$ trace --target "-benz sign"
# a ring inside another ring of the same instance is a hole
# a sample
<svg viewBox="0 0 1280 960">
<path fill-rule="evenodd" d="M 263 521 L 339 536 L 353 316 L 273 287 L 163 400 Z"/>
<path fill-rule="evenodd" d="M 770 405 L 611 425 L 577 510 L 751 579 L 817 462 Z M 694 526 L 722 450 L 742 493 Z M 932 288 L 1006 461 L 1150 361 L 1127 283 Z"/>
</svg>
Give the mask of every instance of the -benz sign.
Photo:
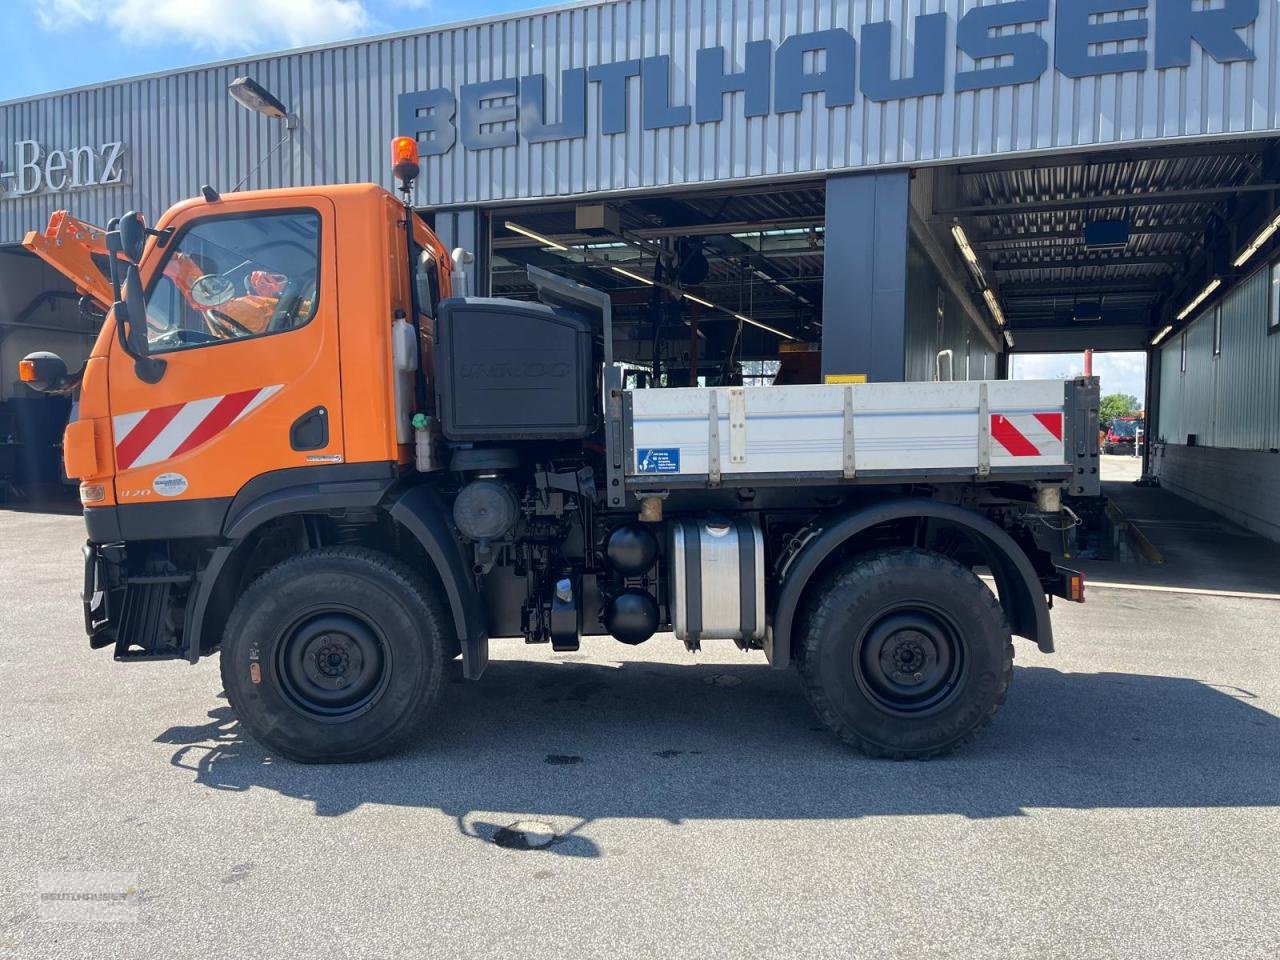
<svg viewBox="0 0 1280 960">
<path fill-rule="evenodd" d="M 629 128 L 628 83 L 637 77 L 640 87 L 640 127 L 647 131 L 723 121 L 726 94 L 741 93 L 745 117 L 801 112 L 808 94 L 819 94 L 827 108 L 853 106 L 859 96 L 878 103 L 1035 82 L 1049 70 L 1052 38 L 1052 69 L 1069 78 L 1188 67 L 1194 44 L 1219 63 L 1253 60 L 1256 56 L 1238 31 L 1253 24 L 1259 14 L 1259 0 L 1223 0 L 1213 8 L 1203 8 L 1202 0 L 1056 0 L 1012 0 L 975 7 L 954 22 L 947 12 L 915 16 L 914 63 L 904 63 L 896 77 L 890 65 L 895 26 L 890 21 L 864 24 L 857 35 L 840 27 L 786 37 L 777 45 L 770 39 L 754 40 L 735 52 L 718 46 L 696 51 L 690 104 L 673 99 L 671 57 L 665 54 L 561 71 L 557 122 L 547 122 L 546 77 L 540 74 L 463 85 L 457 92 L 447 89 L 407 92 L 398 97 L 398 132 L 418 138 L 423 155 L 445 155 L 459 139 L 466 150 L 481 150 L 588 136 L 587 90 L 596 86 L 600 114 L 590 119 L 600 135 L 625 134 Z M 947 76 L 948 43 L 973 63 Z"/>
<path fill-rule="evenodd" d="M 124 183 L 125 144 L 121 141 L 110 141 L 97 146 L 83 145 L 46 151 L 36 140 L 19 140 L 12 145 L 11 160 L 0 160 L 0 194 L 7 198 L 16 198 L 40 192 L 57 192 Z"/>
</svg>

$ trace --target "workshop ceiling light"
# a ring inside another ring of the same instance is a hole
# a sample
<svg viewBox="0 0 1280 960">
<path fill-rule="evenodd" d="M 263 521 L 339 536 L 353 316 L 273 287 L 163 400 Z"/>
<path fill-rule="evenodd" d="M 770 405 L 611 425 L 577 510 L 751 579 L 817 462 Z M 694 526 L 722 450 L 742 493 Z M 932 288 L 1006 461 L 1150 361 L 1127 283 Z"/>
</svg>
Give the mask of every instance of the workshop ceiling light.
<svg viewBox="0 0 1280 960">
<path fill-rule="evenodd" d="M 993 292 L 989 289 L 983 289 L 983 295 L 984 299 L 992 316 L 1000 327 L 1004 327 L 1005 323 L 1005 317 L 998 300 Z"/>
<path fill-rule="evenodd" d="M 715 304 L 688 293 L 684 293 L 683 298 L 710 309 L 719 309 Z"/>
<path fill-rule="evenodd" d="M 509 221 L 504 221 L 504 227 L 508 230 L 526 237 L 555 250 L 568 252 L 568 247 L 547 238 L 531 230 Z"/>
<path fill-rule="evenodd" d="M 1185 320 L 1218 289 L 1222 286 L 1222 282 L 1221 278 L 1215 278 L 1176 316 L 1178 321 Z"/>
<path fill-rule="evenodd" d="M 954 240 L 962 256 L 975 276 L 980 286 L 986 288 L 986 279 L 976 252 L 972 246 L 963 227 L 958 223 L 954 223 L 951 229 Z"/>
<path fill-rule="evenodd" d="M 1250 243 L 1240 254 L 1233 263 L 1236 268 L 1241 268 L 1263 247 L 1280 228 L 1280 213 L 1277 213 L 1274 217 L 1254 238 Z"/>
<path fill-rule="evenodd" d="M 1155 335 L 1150 342 L 1150 346 L 1156 346 L 1173 331 L 1173 325 L 1167 325 Z"/>
<path fill-rule="evenodd" d="M 744 323 L 751 325 L 789 341 L 798 341 L 797 337 L 788 334 L 780 330 L 741 314 L 733 314 L 734 318 Z"/>
<path fill-rule="evenodd" d="M 612 266 L 612 271 L 625 277 L 650 286 L 655 285 L 653 280 L 640 275 L 617 266 Z"/>
<path fill-rule="evenodd" d="M 957 223 L 952 226 L 952 233 L 958 248 L 966 261 L 975 266 L 979 263 L 976 252 L 971 245 L 966 233 L 962 226 Z"/>
</svg>

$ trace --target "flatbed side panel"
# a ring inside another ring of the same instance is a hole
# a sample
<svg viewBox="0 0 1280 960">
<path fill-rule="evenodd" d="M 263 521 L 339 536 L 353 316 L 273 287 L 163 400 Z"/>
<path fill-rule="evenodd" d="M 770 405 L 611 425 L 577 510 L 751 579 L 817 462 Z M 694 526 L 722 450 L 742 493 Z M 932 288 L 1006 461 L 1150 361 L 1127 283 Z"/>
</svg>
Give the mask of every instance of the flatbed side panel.
<svg viewBox="0 0 1280 960">
<path fill-rule="evenodd" d="M 996 476 L 1006 469 L 1053 468 L 1057 472 L 1068 463 L 1064 446 L 1068 417 L 1062 380 L 655 389 L 628 391 L 630 423 L 626 470 L 629 477 L 682 477 L 716 475 L 710 454 L 713 436 L 719 442 L 718 472 L 721 477 L 814 474 L 856 479 L 858 472 L 977 471 L 985 459 Z M 989 431 L 979 430 L 985 405 Z M 713 409 L 718 425 L 712 429 Z"/>
</svg>

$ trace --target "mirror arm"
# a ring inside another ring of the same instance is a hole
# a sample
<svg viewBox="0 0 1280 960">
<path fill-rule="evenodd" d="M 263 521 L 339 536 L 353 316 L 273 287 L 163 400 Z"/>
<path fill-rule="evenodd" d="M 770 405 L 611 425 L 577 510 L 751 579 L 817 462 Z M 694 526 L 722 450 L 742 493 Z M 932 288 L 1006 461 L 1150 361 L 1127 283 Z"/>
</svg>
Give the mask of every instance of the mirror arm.
<svg viewBox="0 0 1280 960">
<path fill-rule="evenodd" d="M 119 218 L 115 218 L 109 222 L 105 237 L 105 241 L 108 253 L 108 271 L 114 302 L 119 303 L 122 297 L 121 290 L 122 283 L 120 275 L 120 257 L 122 253 L 122 244 L 119 229 Z"/>
</svg>

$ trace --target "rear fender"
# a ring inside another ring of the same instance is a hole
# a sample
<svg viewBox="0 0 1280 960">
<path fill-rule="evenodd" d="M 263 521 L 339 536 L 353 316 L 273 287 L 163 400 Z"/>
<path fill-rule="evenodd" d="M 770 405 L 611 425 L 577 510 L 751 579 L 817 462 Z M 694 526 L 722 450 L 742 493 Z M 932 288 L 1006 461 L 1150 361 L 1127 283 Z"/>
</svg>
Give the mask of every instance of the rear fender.
<svg viewBox="0 0 1280 960">
<path fill-rule="evenodd" d="M 853 538 L 880 525 L 906 519 L 922 518 L 946 521 L 969 535 L 983 556 L 996 581 L 1000 600 L 1014 634 L 1033 640 L 1044 653 L 1053 652 L 1053 638 L 1048 605 L 1041 581 L 1028 557 L 1008 533 L 986 517 L 954 505 L 927 500 L 910 499 L 880 503 L 827 521 L 785 565 L 774 612 L 770 663 L 776 668 L 785 668 L 791 662 L 792 632 L 804 593 L 818 572 Z"/>
</svg>

